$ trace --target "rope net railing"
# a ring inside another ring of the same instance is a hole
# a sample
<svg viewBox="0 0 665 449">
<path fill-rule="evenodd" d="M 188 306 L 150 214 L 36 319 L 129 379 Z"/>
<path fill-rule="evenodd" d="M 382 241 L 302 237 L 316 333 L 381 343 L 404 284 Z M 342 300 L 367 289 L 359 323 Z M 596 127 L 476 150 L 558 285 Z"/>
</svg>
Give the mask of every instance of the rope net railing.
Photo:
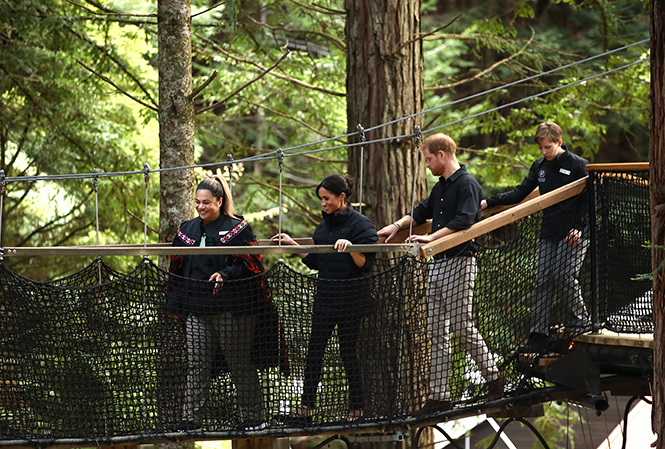
<svg viewBox="0 0 665 449">
<path fill-rule="evenodd" d="M 509 402 L 547 386 L 532 368 L 541 356 L 567 353 L 571 339 L 593 327 L 632 332 L 652 332 L 649 282 L 632 280 L 650 271 L 648 252 L 643 246 L 649 236 L 648 170 L 629 172 L 592 172 L 590 185 L 583 193 L 474 239 L 477 253 L 426 259 L 405 256 L 393 259 L 378 257 L 371 275 L 355 279 L 323 279 L 301 273 L 281 262 L 260 274 L 220 284 L 176 276 L 146 259 L 129 274 L 116 272 L 98 258 L 78 274 L 44 283 L 31 281 L 0 264 L 0 445 L 112 443 L 129 440 L 179 439 L 196 436 L 231 438 L 254 434 L 316 433 L 326 429 L 337 431 L 416 423 L 498 401 Z M 584 237 L 569 246 L 561 232 L 573 219 Z M 429 412 L 421 408 L 432 395 L 451 406 Z M 547 335 L 546 341 L 531 342 L 534 329 Z M 310 413 L 302 417 L 302 405 L 308 406 Z M 351 416 L 350 411 L 362 411 L 362 417 Z M 473 306 L 462 298 L 471 294 Z M 443 304 L 441 297 L 457 298 Z"/>
<path fill-rule="evenodd" d="M 651 273 L 651 250 L 648 244 L 651 240 L 651 214 L 649 206 L 649 172 L 642 170 L 633 170 L 620 172 L 600 171 L 590 173 L 595 191 L 595 213 L 597 234 L 595 251 L 599 266 L 598 275 L 599 321 L 603 323 L 605 328 L 618 332 L 641 333 L 654 333 L 652 307 L 653 294 L 651 279 L 637 276 Z"/>
</svg>

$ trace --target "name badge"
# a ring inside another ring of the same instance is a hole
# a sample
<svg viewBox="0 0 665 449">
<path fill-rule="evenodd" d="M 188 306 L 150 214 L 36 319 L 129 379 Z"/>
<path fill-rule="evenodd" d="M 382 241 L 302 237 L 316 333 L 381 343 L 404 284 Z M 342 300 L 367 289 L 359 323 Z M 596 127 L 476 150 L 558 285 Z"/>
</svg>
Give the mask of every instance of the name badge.
<svg viewBox="0 0 665 449">
<path fill-rule="evenodd" d="M 228 231 L 221 231 L 220 229 L 219 234 L 221 236 L 225 235 Z"/>
<path fill-rule="evenodd" d="M 561 173 L 565 175 L 570 175 L 572 171 L 562 168 L 558 171 Z"/>
</svg>

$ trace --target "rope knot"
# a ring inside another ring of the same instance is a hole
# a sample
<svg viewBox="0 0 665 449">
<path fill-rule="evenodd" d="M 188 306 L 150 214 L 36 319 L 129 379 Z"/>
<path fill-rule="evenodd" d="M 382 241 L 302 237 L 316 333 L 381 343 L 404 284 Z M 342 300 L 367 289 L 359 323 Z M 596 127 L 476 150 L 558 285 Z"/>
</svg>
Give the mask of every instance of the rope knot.
<svg viewBox="0 0 665 449">
<path fill-rule="evenodd" d="M 98 180 L 99 182 L 98 176 L 95 175 L 93 178 L 93 184 L 95 193 L 99 192 L 98 191 Z M 99 173 L 97 168 L 93 168 L 93 174 Z"/>
<path fill-rule="evenodd" d="M 144 180 L 146 184 L 148 184 L 150 177 L 150 170 L 149 165 L 148 163 L 144 163 L 143 166 Z"/>
<path fill-rule="evenodd" d="M 365 142 L 366 140 L 366 136 L 365 131 L 361 124 L 358 124 L 357 127 L 361 142 Z"/>
<path fill-rule="evenodd" d="M 421 146 L 423 140 L 422 137 L 422 133 L 420 128 L 417 124 L 414 128 L 414 132 L 416 136 L 416 141 L 417 149 L 419 150 Z"/>
<path fill-rule="evenodd" d="M 229 177 L 229 187 L 232 193 L 233 185 L 233 177 L 234 165 L 233 161 L 234 161 L 233 157 L 231 154 L 227 154 L 226 160 L 228 163 L 227 169 Z"/>
<path fill-rule="evenodd" d="M 279 163 L 279 165 L 280 173 L 283 169 L 284 153 L 282 149 L 280 148 L 278 148 L 276 152 Z"/>
</svg>

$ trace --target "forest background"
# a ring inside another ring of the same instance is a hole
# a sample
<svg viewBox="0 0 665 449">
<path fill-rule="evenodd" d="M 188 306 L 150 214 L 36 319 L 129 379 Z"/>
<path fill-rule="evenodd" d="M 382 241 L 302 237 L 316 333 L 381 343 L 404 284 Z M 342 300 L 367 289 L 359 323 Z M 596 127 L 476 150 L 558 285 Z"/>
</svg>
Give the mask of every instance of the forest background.
<svg viewBox="0 0 665 449">
<path fill-rule="evenodd" d="M 146 162 L 152 169 L 160 167 L 157 111 L 157 0 L 0 0 L 0 167 L 8 177 L 140 171 Z M 194 87 L 206 84 L 195 99 L 196 164 L 210 164 L 196 172 L 219 171 L 228 177 L 227 155 L 237 160 L 314 142 L 298 152 L 339 146 L 352 140 L 338 137 L 357 131 L 347 125 L 345 10 L 344 1 L 237 1 L 214 2 L 192 1 L 192 48 Z M 505 89 L 506 84 L 649 38 L 648 2 L 627 0 L 549 1 L 507 1 L 503 2 L 423 0 L 420 36 L 413 36 L 422 44 L 424 101 L 424 131 L 648 57 L 649 42 Z M 460 158 L 484 187 L 486 195 L 519 182 L 539 154 L 531 138 L 537 124 L 548 119 L 564 127 L 564 144 L 593 162 L 648 161 L 649 61 L 441 129 L 459 142 Z M 1 243 L 6 246 L 95 245 L 96 239 L 95 185 L 91 179 L 7 183 L 3 204 Z M 347 149 L 339 148 L 285 159 L 283 169 L 283 229 L 296 237 L 309 237 L 320 220 L 319 203 L 313 189 L 327 173 L 347 173 Z M 143 173 L 98 179 L 100 244 L 143 243 L 145 185 Z M 280 166 L 276 158 L 233 165 L 233 192 L 238 212 L 248 219 L 259 238 L 268 238 L 278 231 Z M 31 279 L 44 280 L 71 274 L 91 262 L 81 257 L 53 258 L 6 258 L 7 266 Z M 147 213 L 149 229 L 159 229 L 159 173 L 148 181 Z M 123 273 L 133 268 L 137 259 L 116 257 L 105 261 Z M 446 107 L 438 107 L 496 87 L 492 93 Z M 148 242 L 157 242 L 157 232 L 148 231 Z M 400 182 L 402 174 L 395 172 L 393 182 Z M 436 181 L 429 176 L 428 189 Z"/>
</svg>

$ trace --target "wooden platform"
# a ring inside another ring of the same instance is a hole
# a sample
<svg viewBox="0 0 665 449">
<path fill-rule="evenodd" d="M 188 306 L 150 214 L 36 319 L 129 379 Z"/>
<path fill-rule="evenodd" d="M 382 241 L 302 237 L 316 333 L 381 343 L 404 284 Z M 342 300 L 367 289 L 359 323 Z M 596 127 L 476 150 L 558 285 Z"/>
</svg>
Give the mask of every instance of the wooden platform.
<svg viewBox="0 0 665 449">
<path fill-rule="evenodd" d="M 590 344 L 596 344 L 608 346 L 619 346 L 643 348 L 653 349 L 653 334 L 636 334 L 618 333 L 606 330 L 603 330 L 597 334 L 590 333 L 581 335 L 573 339 L 573 341 Z"/>
</svg>

